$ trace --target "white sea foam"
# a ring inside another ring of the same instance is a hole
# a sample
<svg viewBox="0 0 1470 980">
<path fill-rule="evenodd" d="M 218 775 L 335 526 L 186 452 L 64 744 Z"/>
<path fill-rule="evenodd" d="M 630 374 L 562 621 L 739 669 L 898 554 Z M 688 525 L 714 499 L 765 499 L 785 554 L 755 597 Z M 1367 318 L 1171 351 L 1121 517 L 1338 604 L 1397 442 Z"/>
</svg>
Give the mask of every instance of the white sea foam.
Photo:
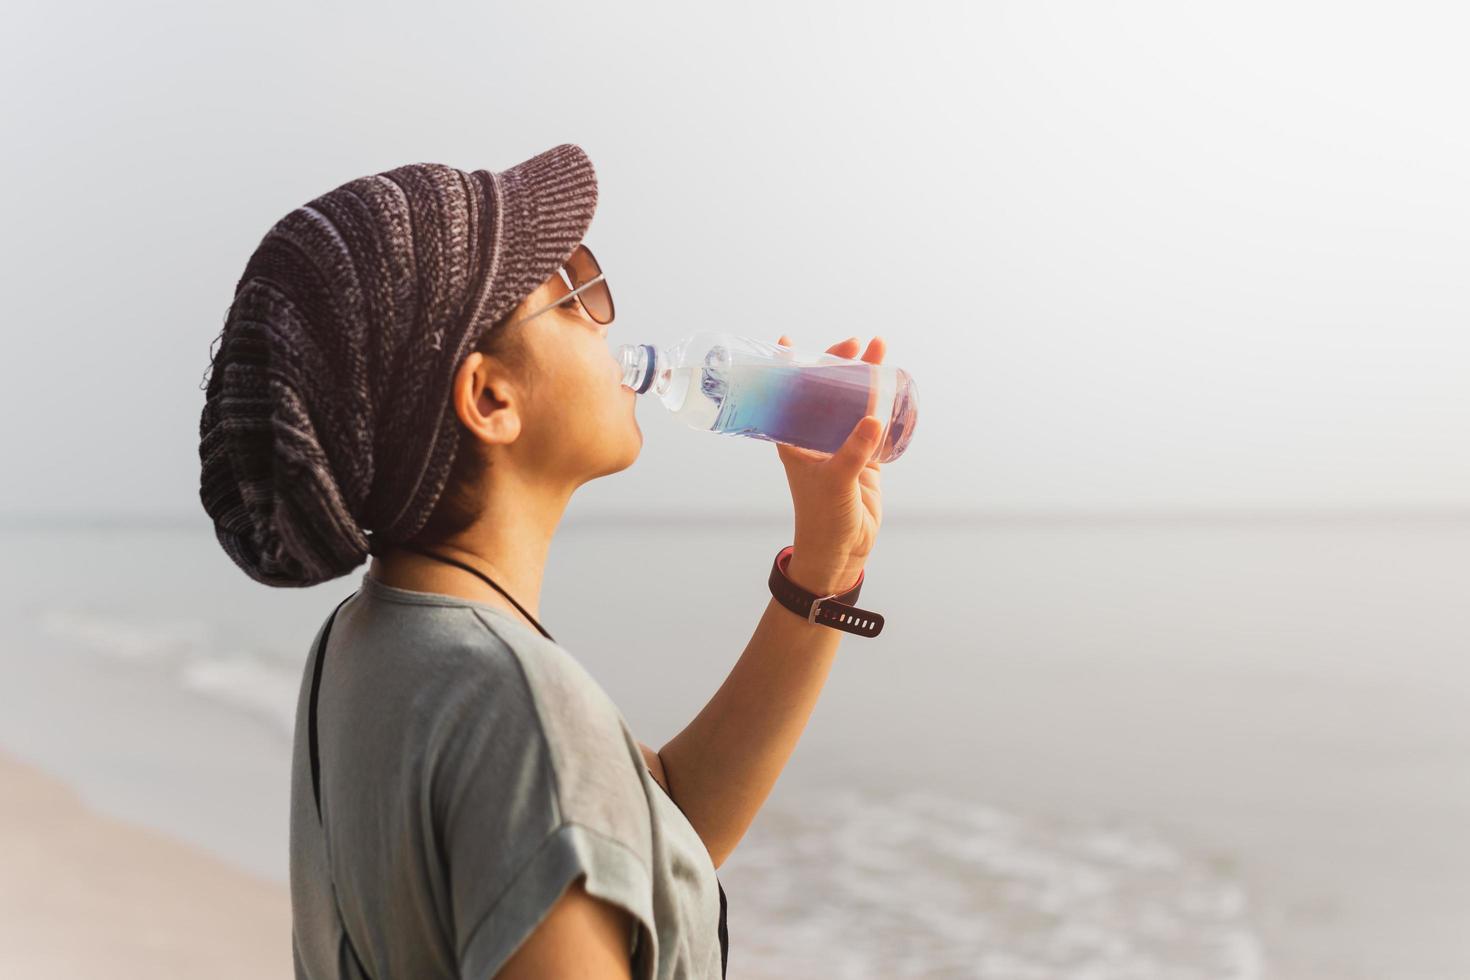
<svg viewBox="0 0 1470 980">
<path fill-rule="evenodd" d="M 293 735 L 296 703 L 300 681 L 299 673 L 252 658 L 240 657 L 231 659 L 219 658 L 185 664 L 181 672 L 181 681 L 187 688 L 268 718 L 288 737 Z"/>
<path fill-rule="evenodd" d="M 139 618 L 53 607 L 42 610 L 37 618 L 37 628 L 43 636 L 106 658 L 168 671 L 177 685 L 260 717 L 288 739 L 293 735 L 296 700 L 301 678 L 299 665 L 291 665 L 224 643 L 207 621 L 187 618 Z"/>
<path fill-rule="evenodd" d="M 42 610 L 37 617 L 37 626 L 42 635 L 78 646 L 110 658 L 140 662 L 168 661 L 203 655 L 209 649 L 210 625 L 201 619 L 151 619 L 144 621 L 80 609 L 51 607 Z"/>
<path fill-rule="evenodd" d="M 891 796 L 846 789 L 768 811 L 720 873 L 730 896 L 732 960 L 738 958 L 742 978 L 803 976 L 852 978 L 955 977 L 1016 980 L 1255 980 L 1266 973 L 1262 948 L 1243 887 L 1201 856 L 1188 854 L 1148 828 L 1117 823 L 1072 823 L 1031 818 L 928 791 Z"/>
</svg>

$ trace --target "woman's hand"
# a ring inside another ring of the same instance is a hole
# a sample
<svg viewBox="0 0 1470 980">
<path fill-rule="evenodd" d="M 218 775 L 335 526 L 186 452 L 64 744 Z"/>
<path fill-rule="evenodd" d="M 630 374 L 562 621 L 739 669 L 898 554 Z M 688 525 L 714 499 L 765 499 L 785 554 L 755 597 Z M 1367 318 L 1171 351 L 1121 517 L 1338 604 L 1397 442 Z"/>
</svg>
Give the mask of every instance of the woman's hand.
<svg viewBox="0 0 1470 980">
<path fill-rule="evenodd" d="M 873 415 L 862 418 L 836 453 L 828 455 L 781 443 L 775 444 L 791 489 L 795 514 L 795 542 L 788 572 L 795 583 L 822 596 L 845 591 L 855 584 L 872 549 L 881 520 L 880 464 L 873 461 L 884 422 Z M 883 338 L 874 336 L 860 360 L 881 365 L 887 348 Z M 856 336 L 830 346 L 826 353 L 853 359 L 861 346 Z M 792 346 L 785 334 L 776 343 Z"/>
</svg>

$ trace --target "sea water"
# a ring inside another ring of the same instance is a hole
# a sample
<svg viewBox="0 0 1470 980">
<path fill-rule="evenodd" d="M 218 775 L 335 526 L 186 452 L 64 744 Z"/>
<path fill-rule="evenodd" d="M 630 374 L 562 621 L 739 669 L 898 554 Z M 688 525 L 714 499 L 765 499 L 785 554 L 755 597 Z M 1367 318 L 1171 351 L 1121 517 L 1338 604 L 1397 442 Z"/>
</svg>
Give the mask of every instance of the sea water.
<svg viewBox="0 0 1470 980">
<path fill-rule="evenodd" d="M 731 975 L 745 979 L 922 980 L 1463 980 L 1470 972 L 1463 922 L 1470 900 L 1469 808 L 1470 650 L 1470 519 L 1173 517 L 952 519 L 891 512 L 868 581 L 889 624 L 873 639 L 847 638 L 795 754 L 720 875 L 730 899 Z M 66 779 L 95 807 L 200 845 L 285 885 L 292 724 L 313 635 L 366 569 L 305 589 L 271 589 L 249 581 L 222 551 L 203 514 L 178 526 L 27 526 L 0 532 L 0 748 Z M 570 515 L 552 545 L 541 619 L 606 689 L 639 739 L 656 747 L 685 727 L 730 672 L 769 598 L 762 579 L 790 518 L 649 512 L 640 516 Z M 639 597 L 658 597 L 658 630 L 608 630 Z M 689 555 L 718 555 L 695 576 L 667 574 Z M 639 554 L 608 578 L 606 555 Z"/>
</svg>

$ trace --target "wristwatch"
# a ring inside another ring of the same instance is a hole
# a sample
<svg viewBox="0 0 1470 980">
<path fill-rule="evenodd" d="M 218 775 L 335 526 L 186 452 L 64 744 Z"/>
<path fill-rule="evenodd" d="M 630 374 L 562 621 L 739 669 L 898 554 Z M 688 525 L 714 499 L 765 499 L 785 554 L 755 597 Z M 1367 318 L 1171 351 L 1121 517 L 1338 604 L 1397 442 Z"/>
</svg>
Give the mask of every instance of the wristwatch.
<svg viewBox="0 0 1470 980">
<path fill-rule="evenodd" d="M 856 584 L 846 592 L 825 596 L 819 596 L 808 591 L 790 580 L 786 574 L 795 545 L 787 545 L 776 555 L 769 578 L 770 591 L 781 605 L 810 622 L 867 637 L 877 636 L 883 628 L 885 618 L 877 613 L 854 606 L 865 578 L 865 569 L 860 575 Z"/>
</svg>

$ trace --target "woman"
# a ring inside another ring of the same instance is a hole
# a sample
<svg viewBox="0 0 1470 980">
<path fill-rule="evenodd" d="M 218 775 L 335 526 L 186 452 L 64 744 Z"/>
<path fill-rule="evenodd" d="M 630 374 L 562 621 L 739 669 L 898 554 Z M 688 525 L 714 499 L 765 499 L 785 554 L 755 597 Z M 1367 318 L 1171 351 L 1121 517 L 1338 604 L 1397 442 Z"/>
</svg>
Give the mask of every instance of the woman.
<svg viewBox="0 0 1470 980">
<path fill-rule="evenodd" d="M 225 551 L 253 580 L 279 587 L 309 586 L 345 574 L 372 556 L 359 584 L 318 630 L 303 675 L 293 756 L 290 853 L 294 964 L 297 978 L 721 977 L 727 958 L 726 902 L 715 873 L 749 826 L 791 753 L 828 673 L 842 633 L 772 600 L 730 676 L 694 720 L 658 752 L 636 740 L 608 695 L 538 621 L 541 581 L 552 537 L 575 489 L 633 464 L 643 440 L 607 334 L 613 311 L 610 288 L 582 240 L 596 208 L 596 175 L 581 148 L 565 143 L 500 173 L 418 163 L 350 182 L 289 213 L 262 239 L 239 282 L 211 367 L 201 425 L 201 499 Z M 795 549 L 779 570 L 806 592 L 829 597 L 859 583 L 880 522 L 876 419 L 865 419 L 832 457 L 778 444 L 795 505 Z M 859 351 L 854 337 L 827 350 L 851 358 Z M 862 359 L 880 364 L 884 345 L 875 337 Z"/>
</svg>

